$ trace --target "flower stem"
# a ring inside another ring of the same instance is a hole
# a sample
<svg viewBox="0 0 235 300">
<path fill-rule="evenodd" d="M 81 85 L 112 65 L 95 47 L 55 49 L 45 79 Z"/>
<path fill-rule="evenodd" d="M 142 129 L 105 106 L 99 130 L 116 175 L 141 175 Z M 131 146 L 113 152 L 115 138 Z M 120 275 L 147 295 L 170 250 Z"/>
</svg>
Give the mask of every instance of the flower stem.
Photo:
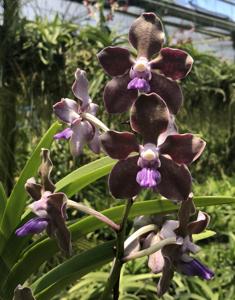
<svg viewBox="0 0 235 300">
<path fill-rule="evenodd" d="M 117 233 L 116 250 L 116 254 L 108 280 L 107 284 L 101 297 L 101 300 L 108 300 L 113 289 L 113 300 L 117 300 L 119 296 L 119 281 L 121 269 L 123 264 L 124 250 L 124 243 L 126 231 L 126 226 L 129 213 L 133 203 L 133 199 L 128 199 L 127 203 L 126 204 L 123 216 L 120 229 Z"/>
<path fill-rule="evenodd" d="M 106 132 L 110 130 L 109 129 L 103 122 L 93 115 L 89 113 L 84 113 L 86 112 L 82 113 L 82 117 L 87 120 L 91 122 L 95 127 L 99 127 L 100 128 L 104 131 Z"/>
<path fill-rule="evenodd" d="M 84 205 L 85 204 L 78 203 L 74 201 L 70 200 L 67 200 L 67 207 L 79 210 L 80 211 L 95 217 L 101 221 L 105 223 L 113 229 L 113 230 L 118 231 L 120 230 L 120 225 L 117 224 L 107 217 L 99 212 L 89 207 Z"/>
<path fill-rule="evenodd" d="M 154 231 L 158 229 L 157 225 L 153 224 L 149 224 L 149 225 L 144 226 L 139 229 L 136 231 L 131 235 L 127 238 L 124 244 L 124 247 L 125 249 L 133 242 L 139 237 L 142 235 L 151 231 Z"/>
<path fill-rule="evenodd" d="M 151 255 L 152 254 L 163 248 L 165 246 L 171 244 L 176 244 L 176 238 L 174 237 L 170 237 L 172 238 L 168 238 L 156 243 L 157 244 L 155 244 L 148 248 L 134 253 L 127 256 L 123 258 L 123 262 L 125 262 L 138 258 Z"/>
</svg>

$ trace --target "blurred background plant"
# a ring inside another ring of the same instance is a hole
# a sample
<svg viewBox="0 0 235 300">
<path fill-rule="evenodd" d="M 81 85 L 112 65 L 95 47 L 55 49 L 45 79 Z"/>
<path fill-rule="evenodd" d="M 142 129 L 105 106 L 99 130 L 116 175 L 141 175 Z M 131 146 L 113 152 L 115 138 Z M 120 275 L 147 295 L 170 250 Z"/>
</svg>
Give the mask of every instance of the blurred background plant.
<svg viewBox="0 0 235 300">
<path fill-rule="evenodd" d="M 62 97 L 73 97 L 71 90 L 74 73 L 77 67 L 86 70 L 90 83 L 90 94 L 95 103 L 100 105 L 99 116 L 109 127 L 117 129 L 129 128 L 127 115 L 111 117 L 105 112 L 102 100 L 102 91 L 108 78 L 100 67 L 95 55 L 103 48 L 110 45 L 120 45 L 127 46 L 127 36 L 118 34 L 111 30 L 104 20 L 97 26 L 81 26 L 55 15 L 52 20 L 44 19 L 38 16 L 33 22 L 20 17 L 18 1 L 4 0 L 2 4 L 4 9 L 3 22 L 0 28 L 1 45 L 0 50 L 1 67 L 0 96 L 0 136 L 1 140 L 0 155 L 0 179 L 9 192 L 20 171 L 39 139 L 55 118 L 52 112 L 52 105 Z M 189 52 L 195 61 L 191 74 L 182 83 L 185 101 L 178 118 L 178 125 L 181 133 L 189 131 L 201 135 L 208 142 L 205 153 L 192 169 L 194 180 L 194 194 L 199 195 L 222 195 L 235 196 L 235 181 L 234 177 L 235 163 L 234 155 L 235 145 L 235 64 L 218 58 L 209 53 L 201 53 L 189 42 L 177 46 Z M 212 215 L 211 228 L 217 232 L 216 236 L 201 242 L 203 249 L 200 255 L 216 272 L 216 278 L 208 284 L 195 278 L 189 279 L 176 275 L 169 293 L 162 298 L 166 300 L 177 299 L 204 299 L 233 300 L 235 296 L 234 286 L 235 236 L 234 207 L 227 205 L 219 208 L 210 207 L 205 210 Z M 148 274 L 145 261 L 141 259 L 127 264 L 122 276 L 122 299 L 156 299 L 156 276 Z M 69 289 L 67 295 L 62 291 L 58 299 L 96 299 L 101 292 L 107 277 L 108 267 L 87 275 L 74 286 Z M 55 181 L 68 173 L 78 166 L 94 159 L 94 155 L 87 149 L 75 162 L 70 155 L 67 142 L 53 143 L 52 155 L 56 171 L 53 175 Z M 101 179 L 75 197 L 99 210 L 117 204 L 107 193 L 106 179 Z M 84 245 L 80 241 L 77 246 L 77 251 L 82 251 L 93 244 L 98 244 L 100 239 L 111 239 L 112 235 L 102 229 L 92 234 L 88 235 Z M 43 272 L 60 260 L 60 255 L 41 267 L 39 272 Z M 142 198 L 147 199 L 150 195 L 143 193 Z"/>
</svg>

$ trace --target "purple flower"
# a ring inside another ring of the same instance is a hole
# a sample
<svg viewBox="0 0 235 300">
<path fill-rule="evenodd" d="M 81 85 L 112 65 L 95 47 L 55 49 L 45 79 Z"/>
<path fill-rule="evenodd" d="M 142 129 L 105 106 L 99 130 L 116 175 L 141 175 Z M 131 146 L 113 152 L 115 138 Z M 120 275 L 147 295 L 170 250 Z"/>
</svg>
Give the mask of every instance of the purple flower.
<svg viewBox="0 0 235 300">
<path fill-rule="evenodd" d="M 45 230 L 46 230 L 49 236 L 56 239 L 60 248 L 67 254 L 71 254 L 71 247 L 70 234 L 67 228 L 65 223 L 66 215 L 66 206 L 67 198 L 65 194 L 60 192 L 55 192 L 55 188 L 54 184 L 50 181 L 50 174 L 53 166 L 50 158 L 50 154 L 48 149 L 42 149 L 42 162 L 39 168 L 39 173 L 41 177 L 41 184 L 37 184 L 34 178 L 28 179 L 25 185 L 26 190 L 31 197 L 34 201 L 29 207 L 37 217 L 32 218 L 26 223 L 16 230 L 16 236 L 24 236 L 30 234 L 36 234 L 40 233 Z"/>
<path fill-rule="evenodd" d="M 31 219 L 21 227 L 20 228 L 15 231 L 17 232 L 15 232 L 17 236 L 25 236 L 29 234 L 36 234 L 40 233 L 46 229 L 48 225 L 48 221 L 47 218 L 43 218 L 37 217 L 32 219 Z"/>
<path fill-rule="evenodd" d="M 143 136 L 143 145 L 139 145 L 134 134 L 127 132 L 123 132 L 109 131 L 101 135 L 101 143 L 106 153 L 111 157 L 119 160 L 112 170 L 109 177 L 109 188 L 112 195 L 116 198 L 130 198 L 135 196 L 140 192 L 141 188 L 152 188 L 163 196 L 174 201 L 183 201 L 187 199 L 191 191 L 192 178 L 186 164 L 190 164 L 200 156 L 205 146 L 205 142 L 201 139 L 191 134 L 172 134 L 166 137 L 164 143 L 158 144 L 158 139 L 161 134 L 168 130 L 169 120 L 169 112 L 165 103 L 158 95 L 153 93 L 148 95 L 144 94 L 140 95 L 132 107 L 130 121 L 132 129 Z M 131 152 L 139 154 L 130 156 Z"/>
<path fill-rule="evenodd" d="M 61 132 L 57 133 L 54 137 L 56 139 L 62 139 L 60 138 L 70 139 L 70 149 L 73 156 L 81 154 L 83 148 L 86 143 L 94 153 L 100 153 L 99 133 L 98 129 L 88 120 L 86 118 L 86 114 L 96 115 L 98 107 L 98 105 L 94 104 L 91 100 L 88 93 L 88 83 L 85 72 L 77 68 L 75 75 L 75 81 L 72 87 L 72 90 L 75 96 L 81 101 L 81 105 L 75 101 L 64 97 L 61 101 L 56 103 L 53 107 L 54 111 L 58 118 L 69 126 L 69 127 Z"/>
<path fill-rule="evenodd" d="M 167 245 L 160 250 L 154 253 L 149 256 L 148 265 L 153 273 L 158 273 L 163 272 L 158 284 L 158 295 L 161 296 L 167 291 L 174 274 L 174 271 L 190 276 L 198 276 L 203 279 L 208 280 L 213 279 L 214 273 L 209 268 L 196 259 L 191 257 L 190 253 L 196 254 L 201 248 L 194 244 L 192 240 L 192 234 L 197 234 L 203 232 L 208 225 L 209 221 L 209 217 L 206 213 L 200 212 L 198 214 L 197 220 L 189 223 L 189 218 L 191 213 L 194 209 L 191 196 L 181 205 L 179 213 L 179 221 L 169 220 L 164 223 L 160 231 L 156 234 L 152 232 L 145 239 L 142 247 L 146 248 L 166 238 L 175 237 L 177 241 L 177 244 Z"/>
<path fill-rule="evenodd" d="M 127 49 L 119 47 L 109 47 L 105 48 L 98 54 L 98 58 L 102 66 L 108 75 L 114 77 L 106 86 L 104 92 L 104 101 L 106 109 L 109 113 L 120 113 L 129 109 L 136 99 L 139 91 L 147 93 L 154 92 L 158 94 L 166 103 L 171 114 L 176 114 L 180 108 L 183 98 L 181 90 L 176 81 L 185 77 L 190 72 L 193 62 L 192 57 L 182 50 L 169 48 L 162 48 L 165 36 L 163 30 L 162 24 L 159 18 L 153 13 L 143 13 L 140 17 L 135 20 L 129 31 L 129 40 L 131 44 L 137 51 L 137 60 L 132 59 L 130 53 Z"/>
</svg>

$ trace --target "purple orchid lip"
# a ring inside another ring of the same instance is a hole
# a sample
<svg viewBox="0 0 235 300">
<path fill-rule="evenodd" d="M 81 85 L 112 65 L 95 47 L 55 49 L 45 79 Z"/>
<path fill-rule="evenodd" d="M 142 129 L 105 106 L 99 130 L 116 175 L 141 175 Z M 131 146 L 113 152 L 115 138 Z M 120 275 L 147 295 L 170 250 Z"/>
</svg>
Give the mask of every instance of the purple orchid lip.
<svg viewBox="0 0 235 300">
<path fill-rule="evenodd" d="M 40 233 L 46 229 L 48 225 L 48 220 L 45 218 L 36 217 L 31 219 L 22 226 L 15 231 L 17 232 L 15 232 L 17 236 L 25 236 L 29 234 L 36 234 Z"/>
<path fill-rule="evenodd" d="M 181 261 L 179 265 L 180 269 L 182 273 L 188 276 L 198 276 L 206 280 L 211 280 L 214 276 L 215 275 L 213 271 L 208 268 L 207 266 L 203 265 L 200 261 L 196 259 L 192 259 L 191 261 L 187 262 L 185 262 Z"/>
<path fill-rule="evenodd" d="M 161 179 L 161 175 L 160 172 L 154 169 L 148 168 L 144 168 L 138 172 L 136 178 L 137 183 L 142 187 L 145 188 L 152 188 L 156 187 L 158 183 L 159 183 Z"/>
</svg>

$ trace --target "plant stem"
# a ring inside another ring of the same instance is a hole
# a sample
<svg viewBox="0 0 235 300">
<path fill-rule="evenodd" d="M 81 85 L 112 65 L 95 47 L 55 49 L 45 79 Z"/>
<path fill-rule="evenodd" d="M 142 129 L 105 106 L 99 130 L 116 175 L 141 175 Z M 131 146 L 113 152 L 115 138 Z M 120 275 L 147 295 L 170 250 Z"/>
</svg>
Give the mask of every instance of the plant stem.
<svg viewBox="0 0 235 300">
<path fill-rule="evenodd" d="M 125 262 L 138 258 L 151 255 L 152 254 L 163 248 L 164 246 L 172 244 L 176 244 L 176 238 L 174 237 L 170 237 L 172 238 L 167 238 L 159 242 L 158 242 L 150 247 L 146 249 L 136 252 L 127 256 L 123 258 L 123 262 Z"/>
<path fill-rule="evenodd" d="M 100 128 L 105 132 L 109 131 L 109 129 L 103 122 L 93 115 L 89 113 L 84 113 L 86 112 L 82 113 L 82 117 L 87 120 L 91 122 L 95 127 L 99 127 Z"/>
<path fill-rule="evenodd" d="M 67 207 L 79 210 L 80 211 L 95 217 L 101 221 L 105 223 L 113 229 L 115 230 L 115 232 L 119 231 L 120 229 L 120 225 L 117 224 L 107 217 L 99 212 L 83 204 L 79 203 L 76 202 L 71 200 L 67 200 Z"/>
<path fill-rule="evenodd" d="M 101 300 L 106 300 L 111 298 L 109 298 L 110 296 L 113 289 L 113 300 L 117 300 L 119 296 L 119 281 L 121 269 L 123 264 L 124 250 L 124 243 L 126 231 L 126 226 L 128 217 L 133 201 L 132 199 L 128 199 L 125 208 L 121 224 L 120 229 L 117 233 L 116 250 L 116 254 L 108 280 L 104 291 L 101 297 Z"/>
</svg>

